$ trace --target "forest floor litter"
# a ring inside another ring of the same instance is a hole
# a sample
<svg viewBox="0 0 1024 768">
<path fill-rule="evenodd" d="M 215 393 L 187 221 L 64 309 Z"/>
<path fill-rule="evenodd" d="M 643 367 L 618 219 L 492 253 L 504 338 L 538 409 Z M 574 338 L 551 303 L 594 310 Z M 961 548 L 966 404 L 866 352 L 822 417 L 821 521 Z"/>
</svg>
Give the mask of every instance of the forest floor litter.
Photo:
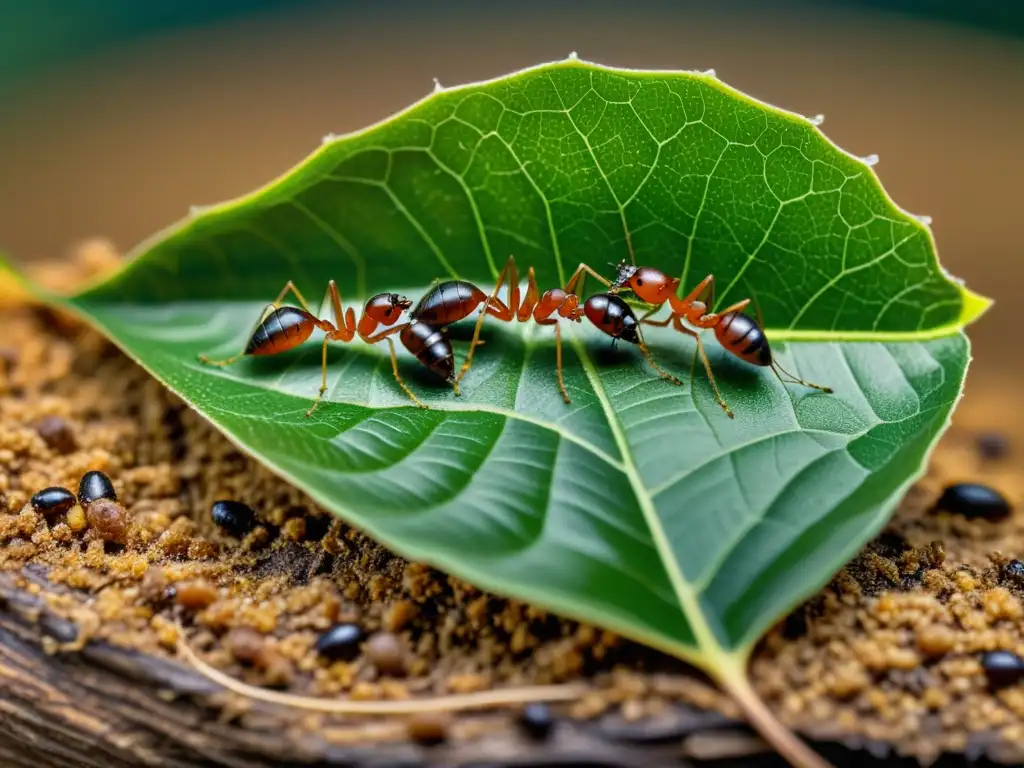
<svg viewBox="0 0 1024 768">
<path fill-rule="evenodd" d="M 0 311 L 6 332 L 0 350 L 0 571 L 19 573 L 30 563 L 67 590 L 46 596 L 50 608 L 79 625 L 78 646 L 95 638 L 150 654 L 176 657 L 180 626 L 186 627 L 189 645 L 206 663 L 245 683 L 294 694 L 371 701 L 478 692 L 503 687 L 586 682 L 590 691 L 574 702 L 511 708 L 483 716 L 442 713 L 380 720 L 316 714 L 318 727 L 338 741 L 477 739 L 493 729 L 515 727 L 543 739 L 557 718 L 594 718 L 613 711 L 628 722 L 658 717 L 677 701 L 739 717 L 730 699 L 682 663 L 602 630 L 486 593 L 426 566 L 404 561 L 335 519 L 301 493 L 248 457 L 94 331 L 46 309 L 8 306 Z M 1024 514 L 1015 511 L 1024 489 L 1019 457 L 1003 435 L 980 434 L 957 422 L 939 444 L 926 476 L 915 485 L 884 532 L 817 594 L 776 626 L 759 645 L 752 664 L 753 684 L 784 723 L 821 739 L 855 736 L 900 745 L 900 752 L 932 760 L 944 751 L 961 751 L 979 734 L 1018 755 L 1024 752 L 1024 662 L 1018 670 L 1012 654 L 1024 655 L 1024 552 Z M 51 509 L 30 503 L 34 493 L 58 485 L 78 495 L 80 480 L 93 469 L 110 478 L 117 496 Z M 1010 512 L 971 516 L 953 483 L 978 483 L 998 491 Z M 79 266 L 86 273 L 108 263 L 100 245 L 80 252 Z"/>
</svg>

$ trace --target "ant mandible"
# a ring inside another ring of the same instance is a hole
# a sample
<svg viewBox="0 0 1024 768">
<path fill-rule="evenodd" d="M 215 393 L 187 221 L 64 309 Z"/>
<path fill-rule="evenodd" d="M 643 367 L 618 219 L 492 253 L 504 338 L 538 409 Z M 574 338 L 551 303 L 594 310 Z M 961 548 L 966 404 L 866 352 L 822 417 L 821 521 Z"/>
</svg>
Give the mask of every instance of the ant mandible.
<svg viewBox="0 0 1024 768">
<path fill-rule="evenodd" d="M 469 350 L 460 372 L 455 380 L 457 384 L 470 368 L 474 349 L 482 343 L 480 334 L 484 317 L 491 316 L 504 322 L 527 322 L 531 319 L 539 325 L 553 325 L 555 329 L 556 353 L 556 371 L 559 388 L 566 405 L 571 403 L 563 378 L 561 318 L 579 323 L 584 315 L 594 326 L 615 340 L 623 340 L 638 345 L 650 365 L 665 379 L 677 385 L 682 383 L 655 363 L 640 333 L 639 322 L 631 308 L 619 297 L 608 293 L 591 296 L 581 307 L 577 289 L 589 274 L 610 287 L 611 283 L 585 264 L 580 264 L 563 289 L 555 288 L 540 294 L 533 267 L 528 268 L 528 285 L 525 296 L 521 298 L 518 274 L 514 258 L 510 255 L 490 296 L 483 296 L 487 303 L 478 316 Z M 462 313 L 469 303 L 459 306 L 460 319 L 471 313 L 476 305 Z M 498 298 L 499 291 L 507 281 L 507 302 Z"/>
<path fill-rule="evenodd" d="M 362 314 L 357 323 L 353 308 L 344 309 L 336 283 L 331 279 L 327 289 L 333 311 L 334 323 L 318 318 L 312 313 L 298 288 L 289 280 L 276 299 L 263 310 L 242 351 L 226 359 L 214 360 L 203 354 L 199 354 L 200 361 L 208 365 L 227 366 L 246 356 L 266 356 L 279 354 L 302 345 L 317 328 L 325 332 L 321 357 L 321 386 L 311 408 L 306 413 L 307 418 L 316 410 L 327 388 L 327 346 L 332 340 L 348 344 L 357 336 L 370 345 L 386 339 L 389 343 L 393 374 L 398 384 L 419 407 L 426 407 L 400 378 L 396 350 L 391 336 L 398 333 L 404 346 L 424 364 L 450 381 L 454 367 L 451 345 L 440 330 L 415 321 L 395 326 L 405 310 L 412 306 L 411 301 L 394 293 L 380 293 L 370 298 L 364 305 Z M 295 295 L 302 308 L 281 304 L 289 292 Z"/>
<path fill-rule="evenodd" d="M 640 319 L 640 323 L 658 327 L 666 327 L 671 323 L 675 330 L 693 337 L 718 402 L 730 418 L 734 417 L 717 386 L 700 334 L 682 324 L 683 319 L 698 329 L 714 328 L 716 338 L 727 352 L 751 364 L 770 368 L 782 383 L 794 383 L 832 394 L 831 388 L 803 380 L 785 370 L 774 358 L 767 338 L 760 323 L 743 313 L 751 299 L 742 300 L 717 313 L 710 311 L 714 304 L 714 275 L 708 275 L 684 299 L 676 295 L 681 281 L 651 267 L 637 267 L 630 248 L 632 264 L 621 261 L 617 266 L 617 277 L 611 284 L 610 293 L 616 293 L 624 288 L 630 290 L 643 302 L 654 305 L 650 311 Z M 672 311 L 669 317 L 661 321 L 649 320 L 649 316 L 662 307 L 667 302 Z"/>
</svg>

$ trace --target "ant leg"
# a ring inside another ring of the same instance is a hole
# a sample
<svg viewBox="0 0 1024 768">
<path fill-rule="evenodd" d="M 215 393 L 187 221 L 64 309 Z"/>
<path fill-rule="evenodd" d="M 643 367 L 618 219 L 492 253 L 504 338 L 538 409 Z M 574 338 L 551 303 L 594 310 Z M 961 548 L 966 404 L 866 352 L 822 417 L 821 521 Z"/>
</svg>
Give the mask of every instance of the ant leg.
<svg viewBox="0 0 1024 768">
<path fill-rule="evenodd" d="M 735 303 L 718 312 L 712 313 L 716 316 L 720 316 L 732 312 L 743 312 L 750 303 L 752 301 L 748 298 Z M 762 327 L 760 323 L 758 327 Z"/>
<path fill-rule="evenodd" d="M 801 385 L 827 393 L 833 393 L 833 390 L 829 387 L 812 383 L 795 376 L 787 371 L 779 364 L 773 360 L 771 367 L 773 371 L 782 383 L 786 383 L 781 374 L 785 374 L 789 379 L 789 383 L 793 383 Z"/>
<path fill-rule="evenodd" d="M 303 296 L 293 281 L 288 280 L 274 301 L 266 306 L 248 335 L 247 339 L 251 337 L 253 333 L 272 311 L 278 309 L 289 292 L 294 294 L 303 310 L 310 314 L 308 305 Z M 210 359 L 207 355 L 200 353 L 198 359 L 205 364 L 221 367 L 230 365 L 244 356 L 244 348 L 243 351 L 226 359 L 220 360 Z"/>
<path fill-rule="evenodd" d="M 659 321 L 649 319 L 651 315 L 658 311 L 663 305 L 654 306 L 638 319 L 638 323 L 649 325 L 653 327 L 667 327 L 673 320 L 677 316 L 673 313 L 669 313 L 671 314 L 663 320 Z"/>
<path fill-rule="evenodd" d="M 356 328 L 354 311 L 351 307 L 344 313 L 337 285 L 334 280 L 330 280 L 323 299 L 330 299 L 336 326 L 332 326 L 324 320 L 319 322 L 317 326 L 326 331 L 322 344 L 321 359 L 321 384 L 312 406 L 306 413 L 307 419 L 316 411 L 327 388 L 327 364 L 328 344 L 332 341 L 350 342 L 354 337 Z M 289 285 L 300 301 L 305 302 L 295 286 L 289 282 Z M 321 307 L 325 301 L 321 300 Z"/>
<path fill-rule="evenodd" d="M 744 299 L 724 309 L 720 312 L 708 312 L 697 317 L 688 318 L 697 326 L 703 328 L 712 328 L 718 324 L 721 320 L 722 316 L 731 312 L 741 312 L 750 304 L 750 299 Z M 757 327 L 761 327 L 760 322 Z"/>
<path fill-rule="evenodd" d="M 393 340 L 389 337 L 399 332 L 410 325 L 410 323 L 403 323 L 392 328 L 386 329 L 372 336 L 366 337 L 365 341 L 370 344 L 376 343 L 381 340 L 386 340 L 389 344 L 393 373 L 394 377 L 399 385 L 418 407 L 424 408 L 428 408 L 412 391 L 404 382 L 399 374 L 397 354 Z"/>
<path fill-rule="evenodd" d="M 399 385 L 418 407 L 426 409 L 427 407 L 412 391 L 404 382 L 399 374 L 396 348 L 392 339 L 388 336 L 386 339 L 390 348 L 390 354 L 394 378 Z"/>
<path fill-rule="evenodd" d="M 718 387 L 708 358 L 701 338 L 700 334 L 684 326 L 677 317 L 674 324 L 675 329 L 695 338 L 698 352 L 700 356 L 713 389 L 718 403 L 723 409 L 729 418 L 734 418 L 734 415 L 724 400 Z"/>
<path fill-rule="evenodd" d="M 555 320 L 556 357 L 556 375 L 560 391 L 566 404 L 571 404 L 571 400 L 567 392 L 564 381 L 563 374 L 562 342 L 561 335 L 561 325 Z"/>
<path fill-rule="evenodd" d="M 677 386 L 681 385 L 681 381 L 661 368 L 654 360 L 638 328 L 639 345 L 640 349 L 650 366 L 664 379 Z M 653 324 L 649 322 L 647 324 Z"/>
<path fill-rule="evenodd" d="M 701 327 L 711 327 L 714 323 L 709 325 L 703 322 L 711 313 L 711 308 L 714 302 L 715 288 L 715 280 L 713 275 L 708 275 L 682 300 L 674 296 L 668 297 L 674 313 L 686 318 L 692 324 Z"/>
<path fill-rule="evenodd" d="M 610 288 L 612 283 L 605 278 L 588 265 L 584 263 L 580 263 L 575 271 L 566 284 L 564 289 L 566 293 L 574 294 L 578 294 L 577 288 L 582 289 L 582 284 L 588 274 L 594 277 L 604 285 Z"/>
<path fill-rule="evenodd" d="M 785 374 L 789 379 L 790 383 L 798 384 L 827 393 L 834 393 L 833 389 L 829 387 L 815 384 L 799 378 L 785 370 L 778 362 L 773 359 L 771 366 L 773 371 L 779 380 L 786 383 L 781 374 Z M 755 297 L 754 301 L 757 317 L 758 327 L 764 329 L 763 317 L 760 306 Z M 739 302 L 745 306 L 749 300 L 745 302 Z"/>
<path fill-rule="evenodd" d="M 489 314 L 507 322 L 512 322 L 514 315 L 513 305 L 518 304 L 518 275 L 514 261 L 514 257 L 510 256 L 500 274 L 492 294 L 486 299 L 475 324 L 474 332 L 466 358 L 454 382 L 456 393 L 458 393 L 458 384 L 463 376 L 467 373 L 472 363 L 472 357 L 476 347 L 481 344 L 479 337 L 485 316 Z M 507 279 L 509 283 L 508 290 L 509 305 L 505 305 L 496 296 Z"/>
<path fill-rule="evenodd" d="M 301 308 L 312 314 L 305 299 L 293 281 L 289 280 L 282 289 L 277 298 L 273 303 L 275 310 L 281 304 L 289 292 L 293 293 L 298 300 Z"/>
<path fill-rule="evenodd" d="M 321 365 L 321 385 L 312 405 L 306 413 L 308 419 L 317 408 L 323 396 L 327 389 L 327 358 L 328 344 L 332 335 L 328 334 L 324 337 L 322 344 Z"/>
<path fill-rule="evenodd" d="M 571 404 L 571 400 L 568 394 L 564 383 L 563 372 L 562 340 L 561 335 L 561 326 L 557 318 L 535 318 L 538 325 L 555 325 L 556 357 L 556 372 L 559 388 L 566 404 Z"/>
<path fill-rule="evenodd" d="M 327 388 L 327 362 L 328 344 L 332 341 L 350 342 L 354 336 L 354 328 L 342 326 L 342 327 L 328 331 L 323 338 L 321 358 L 321 385 L 312 406 L 306 413 L 307 419 L 316 410 Z M 329 290 L 333 289 L 332 299 L 337 299 L 337 290 L 333 280 L 331 281 Z M 341 321 L 341 316 L 336 314 L 336 318 Z M 349 318 L 354 323 L 354 316 Z M 351 307 L 348 312 L 353 315 Z"/>
<path fill-rule="evenodd" d="M 369 344 L 374 344 L 399 332 L 410 325 L 412 323 L 406 322 L 390 328 L 388 328 L 375 334 L 365 337 L 365 342 Z"/>
<path fill-rule="evenodd" d="M 701 299 L 704 295 L 706 291 L 710 290 L 710 299 L 713 305 L 714 297 L 714 275 L 709 275 L 699 282 L 695 287 L 686 297 L 682 299 L 682 304 L 690 304 Z"/>
<path fill-rule="evenodd" d="M 330 299 L 332 310 L 340 339 L 346 342 L 350 341 L 354 338 L 357 328 L 354 309 L 350 307 L 345 312 L 335 280 L 330 280 L 326 292 Z"/>
<path fill-rule="evenodd" d="M 759 328 L 764 329 L 764 325 L 763 316 L 760 305 L 755 296 L 752 290 L 751 292 L 751 297 L 753 301 L 755 308 L 757 322 Z"/>
</svg>

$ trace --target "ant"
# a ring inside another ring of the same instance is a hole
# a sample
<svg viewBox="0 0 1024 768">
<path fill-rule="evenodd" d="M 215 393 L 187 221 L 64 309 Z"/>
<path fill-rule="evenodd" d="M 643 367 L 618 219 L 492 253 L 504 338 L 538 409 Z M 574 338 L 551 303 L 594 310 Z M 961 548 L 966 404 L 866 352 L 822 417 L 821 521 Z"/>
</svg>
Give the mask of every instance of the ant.
<svg viewBox="0 0 1024 768">
<path fill-rule="evenodd" d="M 263 310 L 243 350 L 234 356 L 221 360 L 213 360 L 201 353 L 199 360 L 208 365 L 228 366 L 244 356 L 265 356 L 278 354 L 293 349 L 308 340 L 315 328 L 324 331 L 321 360 L 321 386 L 311 408 L 306 413 L 307 418 L 316 410 L 327 388 L 327 346 L 331 341 L 350 342 L 357 336 L 370 345 L 385 339 L 389 343 L 393 374 L 398 384 L 419 408 L 426 407 L 404 382 L 399 374 L 396 349 L 391 336 L 397 333 L 403 345 L 424 365 L 454 385 L 458 395 L 458 387 L 453 378 L 454 360 L 451 344 L 441 329 L 412 317 L 412 321 L 396 325 L 404 312 L 412 306 L 411 300 L 394 293 L 380 293 L 370 298 L 364 305 L 362 314 L 357 323 L 353 307 L 344 310 L 335 280 L 329 282 L 326 295 L 330 297 L 334 322 L 318 318 L 312 313 L 298 288 L 289 280 L 276 299 Z M 301 308 L 281 304 L 290 291 L 296 296 Z"/>
<path fill-rule="evenodd" d="M 637 344 L 650 364 L 662 377 L 677 385 L 682 383 L 655 364 L 640 333 L 640 322 L 628 304 L 611 293 L 593 295 L 581 306 L 576 287 L 588 273 L 610 287 L 612 283 L 582 263 L 563 289 L 552 289 L 540 295 L 533 268 L 529 268 L 527 293 L 521 302 L 515 259 L 510 256 L 490 297 L 474 284 L 459 279 L 437 283 L 408 313 L 409 321 L 399 324 L 402 314 L 413 306 L 411 301 L 394 293 L 379 293 L 368 300 L 357 323 L 353 308 L 344 309 L 336 283 L 330 280 L 327 290 L 335 322 L 316 317 L 295 284 L 289 280 L 276 299 L 264 309 L 241 353 L 219 361 L 200 354 L 201 363 L 225 367 L 245 356 L 267 356 L 286 352 L 306 342 L 316 328 L 325 332 L 321 357 L 321 386 L 307 417 L 313 414 L 327 389 L 327 348 L 330 341 L 350 342 L 357 336 L 370 345 L 385 339 L 389 345 L 393 374 L 400 387 L 421 408 L 427 407 L 406 385 L 399 374 L 396 349 L 391 336 L 397 333 L 402 344 L 418 361 L 451 384 L 456 395 L 461 395 L 459 383 L 470 367 L 474 349 L 485 342 L 479 338 L 484 317 L 490 315 L 506 322 L 531 320 L 543 325 L 555 325 L 558 386 L 566 403 L 571 403 L 563 380 L 560 318 L 580 322 L 584 314 L 598 329 L 615 339 Z M 482 305 L 469 351 L 458 377 L 454 375 L 454 355 L 446 327 L 467 317 Z M 281 305 L 289 292 L 295 295 L 301 307 Z M 496 296 L 507 279 L 508 304 Z"/>
<path fill-rule="evenodd" d="M 671 323 L 675 330 L 695 338 L 697 348 L 719 404 L 730 418 L 735 417 L 719 392 L 700 334 L 684 325 L 682 319 L 699 329 L 713 328 L 716 338 L 726 351 L 744 361 L 757 366 L 769 367 L 781 382 L 798 384 L 827 393 L 834 392 L 831 388 L 803 380 L 785 370 L 774 358 L 760 321 L 756 321 L 743 313 L 751 299 L 741 300 L 717 313 L 710 310 L 714 303 L 714 275 L 708 275 L 684 298 L 680 299 L 677 292 L 681 281 L 651 267 L 638 267 L 634 264 L 628 264 L 623 259 L 617 266 L 617 277 L 611 284 L 610 292 L 614 294 L 623 289 L 631 290 L 642 302 L 655 306 L 640 319 L 640 323 L 664 328 Z M 668 302 L 672 311 L 669 317 L 662 321 L 649 320 L 648 317 Z"/>
<path fill-rule="evenodd" d="M 580 306 L 580 297 L 575 291 L 589 273 L 608 287 L 612 284 L 585 264 L 580 264 L 563 289 L 555 288 L 540 294 L 532 265 L 528 270 L 528 285 L 525 296 L 521 298 L 518 275 L 514 257 L 510 256 L 504 267 L 490 296 L 482 295 L 486 303 L 477 320 L 469 350 L 460 372 L 455 380 L 456 385 L 470 368 L 474 349 L 483 343 L 479 338 L 484 318 L 489 315 L 505 322 L 527 322 L 532 318 L 538 325 L 555 325 L 556 371 L 559 388 L 566 404 L 571 403 L 563 378 L 561 327 L 558 320 L 565 319 L 579 323 L 584 315 L 597 328 L 613 338 L 613 343 L 620 339 L 638 345 L 650 365 L 665 379 L 677 385 L 682 383 L 663 370 L 654 362 L 640 333 L 639 322 L 631 308 L 620 297 L 607 293 L 593 295 Z M 475 294 L 458 306 L 458 311 L 438 319 L 447 323 L 451 315 L 458 314 L 460 319 L 471 313 L 479 303 Z M 507 281 L 507 302 L 497 298 L 500 289 Z"/>
</svg>

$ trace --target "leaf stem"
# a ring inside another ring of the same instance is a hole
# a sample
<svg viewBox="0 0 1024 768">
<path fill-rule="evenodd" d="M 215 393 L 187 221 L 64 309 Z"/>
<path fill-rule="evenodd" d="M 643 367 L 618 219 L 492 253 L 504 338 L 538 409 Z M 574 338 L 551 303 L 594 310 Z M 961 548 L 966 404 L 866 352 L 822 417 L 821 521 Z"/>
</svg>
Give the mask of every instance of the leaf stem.
<svg viewBox="0 0 1024 768">
<path fill-rule="evenodd" d="M 707 670 L 714 676 L 721 687 L 728 692 L 740 707 L 748 721 L 764 740 L 795 768 L 834 768 L 831 764 L 813 750 L 777 719 L 750 683 L 744 663 L 737 664 L 724 664 Z"/>
</svg>

